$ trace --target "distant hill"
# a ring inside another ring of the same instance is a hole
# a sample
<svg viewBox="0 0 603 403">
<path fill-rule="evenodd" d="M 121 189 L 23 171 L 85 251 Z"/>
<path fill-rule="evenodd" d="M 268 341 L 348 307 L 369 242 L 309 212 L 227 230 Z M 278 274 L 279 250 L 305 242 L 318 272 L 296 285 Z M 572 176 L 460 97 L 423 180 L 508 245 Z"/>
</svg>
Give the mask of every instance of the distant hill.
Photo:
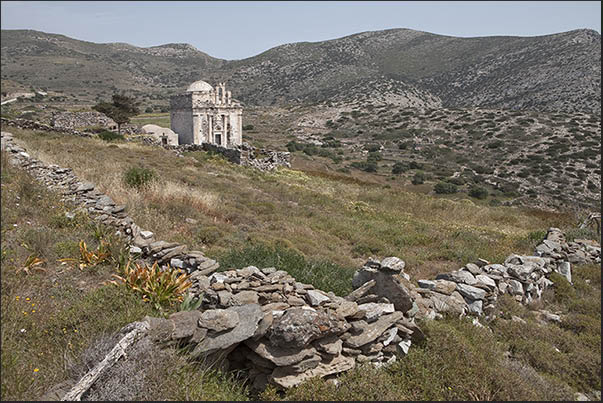
<svg viewBox="0 0 603 403">
<path fill-rule="evenodd" d="M 92 99 L 110 94 L 117 89 L 129 90 L 138 96 L 166 100 L 168 95 L 183 90 L 192 81 L 203 79 L 210 82 L 226 81 L 236 97 L 246 103 L 257 105 L 280 105 L 299 102 L 322 102 L 331 100 L 392 98 L 400 105 L 455 108 L 478 107 L 551 111 L 601 113 L 601 36 L 594 30 L 579 30 L 537 37 L 496 37 L 458 38 L 405 29 L 392 29 L 358 34 L 321 42 L 303 42 L 279 46 L 247 59 L 228 61 L 214 58 L 186 44 L 173 44 L 144 48 L 120 43 L 98 44 L 30 30 L 2 30 L 2 87 L 45 88 Z"/>
</svg>

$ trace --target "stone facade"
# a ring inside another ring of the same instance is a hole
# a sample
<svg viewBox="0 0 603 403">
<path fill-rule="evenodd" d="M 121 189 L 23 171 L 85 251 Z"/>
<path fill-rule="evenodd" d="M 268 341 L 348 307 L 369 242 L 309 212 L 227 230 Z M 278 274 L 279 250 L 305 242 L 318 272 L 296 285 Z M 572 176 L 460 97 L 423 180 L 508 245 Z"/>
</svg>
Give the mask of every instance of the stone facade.
<svg viewBox="0 0 603 403">
<path fill-rule="evenodd" d="M 190 85 L 185 94 L 173 96 L 170 100 L 171 112 L 171 129 L 178 134 L 179 144 L 200 144 L 207 143 L 229 148 L 238 145 L 242 145 L 242 104 L 231 98 L 231 91 L 226 91 L 224 83 L 219 83 L 215 88 L 203 81 L 197 81 Z"/>
</svg>

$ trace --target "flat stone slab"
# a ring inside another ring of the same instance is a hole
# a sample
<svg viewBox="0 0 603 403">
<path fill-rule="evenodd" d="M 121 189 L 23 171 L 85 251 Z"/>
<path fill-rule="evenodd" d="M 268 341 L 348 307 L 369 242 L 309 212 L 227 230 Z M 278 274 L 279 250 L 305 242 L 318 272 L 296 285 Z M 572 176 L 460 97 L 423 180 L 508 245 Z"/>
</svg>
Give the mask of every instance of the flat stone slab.
<svg viewBox="0 0 603 403">
<path fill-rule="evenodd" d="M 234 328 L 239 322 L 239 316 L 237 312 L 231 310 L 217 309 L 209 310 L 202 313 L 198 321 L 198 325 L 201 327 L 218 332 Z"/>
<path fill-rule="evenodd" d="M 316 367 L 299 374 L 291 373 L 291 370 L 284 367 L 277 367 L 269 377 L 270 382 L 284 388 L 290 388 L 298 385 L 306 380 L 317 376 L 321 377 L 346 371 L 351 369 L 355 366 L 355 362 L 354 358 L 339 355 L 331 360 L 322 362 Z"/>
<path fill-rule="evenodd" d="M 308 290 L 306 296 L 310 305 L 315 306 L 319 306 L 321 303 L 330 301 L 330 298 L 320 292 L 316 290 Z"/>
<path fill-rule="evenodd" d="M 451 272 L 438 274 L 436 277 L 436 280 L 442 279 L 445 280 L 452 281 L 456 283 L 464 283 L 470 285 L 472 285 L 476 283 L 475 277 L 468 271 L 460 270 Z"/>
<path fill-rule="evenodd" d="M 365 319 L 368 323 L 376 321 L 380 317 L 385 314 L 393 313 L 395 309 L 393 304 L 377 303 L 366 303 L 358 306 L 358 309 L 365 312 Z"/>
<path fill-rule="evenodd" d="M 231 307 L 226 310 L 236 312 L 239 317 L 239 324 L 229 331 L 219 334 L 212 337 L 208 336 L 200 343 L 196 347 L 191 354 L 193 358 L 204 354 L 208 354 L 219 350 L 226 349 L 234 345 L 252 337 L 258 326 L 258 324 L 264 315 L 258 303 L 249 305 Z"/>
<path fill-rule="evenodd" d="M 380 318 L 375 322 L 370 324 L 365 322 L 358 325 L 356 329 L 361 330 L 360 334 L 350 336 L 344 343 L 353 348 L 357 348 L 375 340 L 376 338 L 380 336 L 397 321 L 403 317 L 403 312 L 396 311 L 391 314 L 385 315 Z"/>
<path fill-rule="evenodd" d="M 457 291 L 462 295 L 473 300 L 480 300 L 484 299 L 486 295 L 486 291 L 480 288 L 474 287 L 466 284 L 458 283 L 457 286 Z"/>
<path fill-rule="evenodd" d="M 257 341 L 250 339 L 245 341 L 245 345 L 261 357 L 270 361 L 277 366 L 289 366 L 300 362 L 307 357 L 313 356 L 317 353 L 316 349 L 312 347 L 297 349 L 285 348 L 272 345 L 267 339 L 261 339 Z"/>
</svg>

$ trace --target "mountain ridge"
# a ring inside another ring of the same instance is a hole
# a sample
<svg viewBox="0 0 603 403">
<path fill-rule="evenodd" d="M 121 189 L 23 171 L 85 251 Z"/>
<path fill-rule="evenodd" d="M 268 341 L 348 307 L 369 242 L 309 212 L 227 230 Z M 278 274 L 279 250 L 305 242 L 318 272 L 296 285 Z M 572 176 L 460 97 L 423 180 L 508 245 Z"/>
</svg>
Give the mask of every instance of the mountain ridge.
<svg viewBox="0 0 603 403">
<path fill-rule="evenodd" d="M 93 98 L 104 97 L 117 90 L 128 91 L 157 99 L 182 91 L 190 82 L 201 79 L 211 82 L 225 81 L 239 100 L 252 105 L 280 105 L 290 103 L 316 103 L 349 97 L 346 88 L 375 85 L 367 89 L 368 99 L 378 97 L 385 82 L 395 81 L 397 89 L 382 95 L 409 99 L 421 92 L 429 106 L 460 107 L 481 107 L 550 111 L 600 113 L 600 34 L 594 30 L 582 29 L 531 37 L 506 36 L 456 37 L 403 28 L 393 28 L 381 31 L 367 31 L 319 42 L 299 42 L 280 45 L 245 59 L 227 60 L 213 57 L 189 44 L 171 43 L 147 47 L 139 47 L 124 43 L 99 44 L 33 30 L 2 30 L 3 88 L 12 82 L 31 86 L 57 89 Z"/>
</svg>

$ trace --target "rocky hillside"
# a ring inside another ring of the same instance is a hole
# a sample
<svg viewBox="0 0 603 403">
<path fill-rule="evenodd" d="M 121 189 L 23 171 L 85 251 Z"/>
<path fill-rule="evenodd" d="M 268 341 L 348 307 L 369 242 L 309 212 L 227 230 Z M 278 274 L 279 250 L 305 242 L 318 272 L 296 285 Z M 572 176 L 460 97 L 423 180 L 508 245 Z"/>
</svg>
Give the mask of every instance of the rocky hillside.
<svg viewBox="0 0 603 403">
<path fill-rule="evenodd" d="M 21 88 L 46 88 L 52 91 L 61 91 L 69 95 L 74 95 L 81 99 L 87 99 L 109 94 L 116 90 L 127 90 L 137 94 L 152 93 L 165 94 L 165 90 L 183 87 L 203 76 L 205 71 L 219 68 L 224 61 L 213 58 L 187 44 L 169 44 L 146 48 L 141 48 L 123 43 L 98 44 L 74 39 L 61 35 L 51 34 L 30 30 L 2 30 L 2 91 L 7 92 Z"/>
<path fill-rule="evenodd" d="M 201 78 L 210 81 L 226 80 L 237 97 L 248 104 L 275 105 L 296 102 L 316 102 L 349 98 L 373 100 L 385 97 L 402 106 L 455 107 L 480 107 L 552 111 L 600 113 L 601 40 L 598 32 L 590 30 L 579 30 L 538 37 L 500 37 L 458 38 L 405 29 L 361 33 L 333 40 L 313 43 L 305 42 L 282 45 L 250 58 L 234 61 L 215 59 L 186 44 L 171 44 L 147 48 L 140 48 L 125 44 L 97 44 L 75 40 L 64 36 L 24 30 L 2 30 L 2 89 L 34 86 L 53 90 L 60 89 L 80 97 L 106 95 L 115 89 L 125 89 L 157 99 L 166 99 L 170 93 L 183 90 L 188 83 Z"/>
</svg>

